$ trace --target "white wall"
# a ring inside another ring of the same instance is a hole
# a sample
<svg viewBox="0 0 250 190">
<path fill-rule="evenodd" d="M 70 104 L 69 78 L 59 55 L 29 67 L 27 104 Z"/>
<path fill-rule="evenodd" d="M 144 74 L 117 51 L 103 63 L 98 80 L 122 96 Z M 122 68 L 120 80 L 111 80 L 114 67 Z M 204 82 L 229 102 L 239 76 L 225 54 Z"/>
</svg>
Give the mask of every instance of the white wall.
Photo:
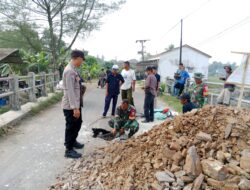
<svg viewBox="0 0 250 190">
<path fill-rule="evenodd" d="M 209 58 L 198 52 L 186 47 L 183 47 L 182 51 L 182 61 L 183 63 L 192 78 L 194 72 L 200 72 L 204 74 L 207 79 L 208 73 Z M 178 49 L 167 53 L 161 56 L 159 63 L 159 66 L 158 71 L 164 81 L 166 77 L 174 78 L 173 77 L 175 72 L 177 71 L 179 63 L 179 49 Z"/>
</svg>

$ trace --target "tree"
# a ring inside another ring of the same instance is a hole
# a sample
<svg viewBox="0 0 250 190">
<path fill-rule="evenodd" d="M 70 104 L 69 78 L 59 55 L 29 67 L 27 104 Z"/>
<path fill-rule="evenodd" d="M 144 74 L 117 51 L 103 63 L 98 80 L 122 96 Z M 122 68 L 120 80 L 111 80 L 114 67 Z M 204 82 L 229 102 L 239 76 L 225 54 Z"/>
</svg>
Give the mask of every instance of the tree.
<svg viewBox="0 0 250 190">
<path fill-rule="evenodd" d="M 114 64 L 112 61 L 105 61 L 104 64 L 104 68 L 109 69 L 111 69 Z"/>
<path fill-rule="evenodd" d="M 213 63 L 209 65 L 209 69 L 208 70 L 209 76 L 215 76 L 225 73 L 224 68 L 224 66 L 229 65 L 231 66 L 233 70 L 237 67 L 236 63 L 229 63 L 231 62 L 225 63 L 214 61 Z"/>
<path fill-rule="evenodd" d="M 175 48 L 176 47 L 172 44 L 171 44 L 166 48 L 164 49 L 167 51 L 169 51 Z"/>
<path fill-rule="evenodd" d="M 42 71 L 48 72 L 50 68 L 49 67 L 49 55 L 42 51 L 36 54 L 23 51 L 22 50 L 22 55 L 24 62 L 24 63 L 26 67 L 26 72 L 30 72 L 31 71 L 37 73 L 44 72 Z"/>
<path fill-rule="evenodd" d="M 86 56 L 85 64 L 82 66 L 81 71 L 81 75 L 85 78 L 87 78 L 89 72 L 92 75 L 90 76 L 95 78 L 98 77 L 102 67 L 101 66 L 98 62 L 97 58 L 96 58 L 93 56 L 87 55 L 89 56 Z"/>
<path fill-rule="evenodd" d="M 41 41 L 43 48 L 44 51 L 49 52 L 50 50 L 50 34 L 49 30 L 45 29 L 43 32 L 43 34 L 41 38 Z M 61 39 L 61 40 L 57 49 L 56 48 L 57 54 L 57 55 L 61 55 L 60 51 L 62 51 L 66 49 L 67 47 L 66 43 Z M 54 40 L 58 42 L 59 40 L 58 36 L 54 34 L 53 39 L 54 37 Z"/>
<path fill-rule="evenodd" d="M 151 57 L 153 56 L 149 53 L 146 53 L 145 58 L 144 56 L 145 60 L 152 58 Z"/>
<path fill-rule="evenodd" d="M 42 44 L 38 34 L 35 30 L 33 30 L 31 26 L 26 24 L 27 25 L 23 25 L 22 29 L 16 29 L 8 30 L 10 29 L 0 31 L 0 48 L 16 48 L 21 49 L 30 50 L 34 52 L 38 52 L 42 50 Z M 27 38 L 21 33 L 23 33 L 28 36 L 29 36 L 29 41 L 27 41 Z M 30 40 L 33 43 L 29 43 Z"/>
<path fill-rule="evenodd" d="M 112 0 L 114 1 L 104 0 L 0 0 L 0 12 L 3 16 L 4 24 L 2 27 L 7 27 L 20 29 L 24 23 L 36 24 L 40 26 L 34 29 L 38 32 L 48 30 L 49 36 L 49 52 L 52 56 L 52 63 L 55 70 L 58 55 L 59 56 L 57 51 L 61 46 L 62 39 L 66 37 L 70 37 L 71 41 L 66 48 L 65 51 L 69 51 L 75 42 L 78 37 L 84 37 L 89 34 L 92 30 L 98 29 L 101 23 L 100 19 L 106 14 L 111 11 L 119 8 L 121 4 L 125 3 L 125 0 Z M 31 41 L 29 37 L 24 34 L 21 34 L 26 37 L 27 41 Z M 56 35 L 59 38 L 55 38 Z"/>
<path fill-rule="evenodd" d="M 14 73 L 10 65 L 11 64 L 6 64 L 8 63 L 0 65 L 0 77 L 4 77 L 9 76 L 9 75 Z"/>
</svg>

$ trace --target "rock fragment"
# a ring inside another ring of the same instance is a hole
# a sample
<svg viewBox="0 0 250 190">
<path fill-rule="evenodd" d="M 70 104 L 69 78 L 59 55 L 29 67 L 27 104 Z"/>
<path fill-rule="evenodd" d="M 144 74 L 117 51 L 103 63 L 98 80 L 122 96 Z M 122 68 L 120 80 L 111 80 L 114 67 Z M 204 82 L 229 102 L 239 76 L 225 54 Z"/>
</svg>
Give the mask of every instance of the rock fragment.
<svg viewBox="0 0 250 190">
<path fill-rule="evenodd" d="M 247 172 L 250 173 L 250 150 L 248 149 L 246 149 L 242 151 L 240 161 L 240 167 Z"/>
<path fill-rule="evenodd" d="M 240 189 L 241 190 L 250 190 L 250 180 L 245 179 L 247 178 L 242 178 L 239 184 L 238 185 Z"/>
<path fill-rule="evenodd" d="M 226 179 L 228 174 L 228 171 L 224 165 L 220 162 L 216 160 L 212 160 L 207 159 L 203 160 L 201 162 L 203 173 L 209 176 L 214 179 L 221 181 Z"/>
<path fill-rule="evenodd" d="M 160 182 L 173 182 L 176 180 L 171 177 L 165 172 L 156 172 L 155 175 L 156 179 Z"/>
<path fill-rule="evenodd" d="M 195 180 L 193 184 L 193 186 L 192 190 L 200 190 L 201 186 L 205 176 L 201 173 Z"/>
<path fill-rule="evenodd" d="M 202 171 L 201 168 L 201 164 L 200 159 L 197 153 L 196 148 L 197 147 L 193 146 L 189 148 L 188 151 L 186 158 L 185 164 L 184 166 L 184 170 L 185 170 L 187 174 L 194 176 L 198 176 L 201 172 Z"/>
<path fill-rule="evenodd" d="M 204 141 L 212 141 L 212 139 L 211 135 L 203 132 L 199 132 L 196 136 L 196 139 Z"/>
</svg>

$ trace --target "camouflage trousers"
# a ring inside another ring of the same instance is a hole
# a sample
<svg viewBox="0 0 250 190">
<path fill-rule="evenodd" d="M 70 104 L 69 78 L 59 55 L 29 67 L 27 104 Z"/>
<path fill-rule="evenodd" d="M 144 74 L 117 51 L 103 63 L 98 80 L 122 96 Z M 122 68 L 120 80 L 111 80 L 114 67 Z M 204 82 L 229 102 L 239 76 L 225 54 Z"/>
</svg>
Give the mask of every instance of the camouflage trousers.
<svg viewBox="0 0 250 190">
<path fill-rule="evenodd" d="M 230 101 L 232 92 L 228 89 L 226 88 L 224 88 L 221 92 L 217 99 L 218 104 L 230 105 Z"/>
<path fill-rule="evenodd" d="M 110 127 L 118 130 L 123 129 L 125 129 L 127 132 L 129 129 L 129 133 L 128 136 L 130 137 L 134 135 L 139 129 L 139 123 L 135 120 L 123 120 L 118 118 L 114 118 L 109 121 L 109 125 Z"/>
</svg>

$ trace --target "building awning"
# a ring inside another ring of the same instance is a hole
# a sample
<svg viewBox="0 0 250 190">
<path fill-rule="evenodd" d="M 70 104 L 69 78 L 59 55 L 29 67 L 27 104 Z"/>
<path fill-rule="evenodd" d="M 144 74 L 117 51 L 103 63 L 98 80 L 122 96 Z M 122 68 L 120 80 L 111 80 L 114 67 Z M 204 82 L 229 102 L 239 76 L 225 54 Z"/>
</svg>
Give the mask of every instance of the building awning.
<svg viewBox="0 0 250 190">
<path fill-rule="evenodd" d="M 0 48 L 0 64 L 3 63 L 18 64 L 22 64 L 23 62 L 19 53 L 19 50 L 17 49 L 4 48 Z"/>
</svg>

